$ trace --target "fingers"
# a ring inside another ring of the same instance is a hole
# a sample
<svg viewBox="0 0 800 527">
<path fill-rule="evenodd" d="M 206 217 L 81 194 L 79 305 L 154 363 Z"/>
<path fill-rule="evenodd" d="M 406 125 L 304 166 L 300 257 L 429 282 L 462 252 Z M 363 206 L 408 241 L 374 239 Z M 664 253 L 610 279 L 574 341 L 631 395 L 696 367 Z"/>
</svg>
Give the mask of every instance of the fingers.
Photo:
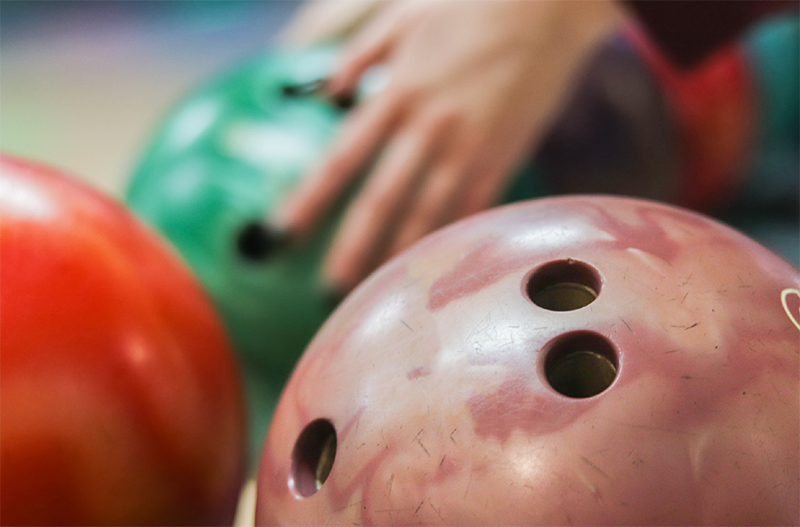
<svg viewBox="0 0 800 527">
<path fill-rule="evenodd" d="M 388 4 L 388 0 L 350 0 L 343 2 L 324 0 L 316 0 L 306 4 L 301 8 L 282 32 L 280 36 L 280 41 L 285 44 L 296 47 L 317 45 L 323 42 L 345 38 L 359 28 L 378 10 L 383 8 Z"/>
<path fill-rule="evenodd" d="M 290 232 L 293 237 L 305 238 L 321 218 L 333 205 L 352 181 L 358 176 L 358 171 L 368 160 L 383 141 L 396 120 L 401 108 L 398 101 L 392 97 L 386 97 L 355 111 L 342 127 L 339 138 L 328 153 L 319 168 L 301 182 L 298 187 L 279 208 L 270 222 L 278 228 Z"/>
<path fill-rule="evenodd" d="M 470 185 L 466 186 L 454 208 L 454 219 L 460 219 L 475 214 L 500 203 L 512 180 L 518 176 L 517 166 L 525 151 L 524 145 L 509 149 L 507 143 L 496 149 L 484 149 L 481 156 L 472 165 L 474 175 Z"/>
<path fill-rule="evenodd" d="M 341 129 L 338 138 L 318 169 L 310 176 L 304 180 L 273 216 L 271 223 L 280 229 L 289 231 L 293 237 L 304 238 L 358 174 L 392 129 L 396 120 L 407 104 L 407 98 L 398 92 L 387 91 L 368 101 L 352 113 Z M 391 3 L 362 31 L 343 56 L 339 70 L 328 82 L 327 90 L 333 96 L 346 95 L 354 89 L 364 71 L 388 54 L 395 36 L 407 19 L 400 3 Z"/>
<path fill-rule="evenodd" d="M 467 159 L 446 159 L 426 176 L 419 192 L 404 211 L 404 221 L 398 225 L 393 241 L 385 253 L 387 257 L 397 254 L 427 234 L 451 221 L 455 215 L 455 206 L 464 191 L 464 186 L 470 184 L 467 172 Z"/>
<path fill-rule="evenodd" d="M 503 193 L 506 189 L 509 179 L 509 171 L 498 168 L 493 168 L 492 171 L 483 171 L 474 178 L 474 184 L 467 188 L 463 194 L 454 212 L 455 218 L 460 219 L 472 215 L 489 208 L 500 202 Z"/>
<path fill-rule="evenodd" d="M 335 72 L 329 81 L 328 88 L 329 93 L 334 96 L 346 94 L 353 91 L 362 75 L 368 68 L 385 60 L 389 55 L 403 29 L 407 26 L 414 10 L 408 9 L 407 2 L 395 2 L 384 9 L 363 29 L 354 38 L 345 49 Z"/>
<path fill-rule="evenodd" d="M 426 235 L 446 225 L 491 207 L 499 203 L 511 179 L 515 176 L 506 166 L 502 159 L 495 159 L 487 163 L 485 159 L 475 160 L 476 150 L 461 152 L 444 162 L 430 173 L 419 193 L 409 205 L 404 213 L 404 218 L 389 249 L 385 254 L 387 258 L 401 252 Z"/>
<path fill-rule="evenodd" d="M 329 286 L 344 293 L 351 289 L 380 262 L 392 234 L 395 230 L 400 217 L 405 217 L 404 208 L 415 193 L 423 168 L 436 147 L 447 124 L 444 118 L 430 117 L 403 129 L 387 147 L 383 157 L 372 172 L 364 187 L 350 206 L 340 226 L 325 263 L 323 275 Z"/>
</svg>

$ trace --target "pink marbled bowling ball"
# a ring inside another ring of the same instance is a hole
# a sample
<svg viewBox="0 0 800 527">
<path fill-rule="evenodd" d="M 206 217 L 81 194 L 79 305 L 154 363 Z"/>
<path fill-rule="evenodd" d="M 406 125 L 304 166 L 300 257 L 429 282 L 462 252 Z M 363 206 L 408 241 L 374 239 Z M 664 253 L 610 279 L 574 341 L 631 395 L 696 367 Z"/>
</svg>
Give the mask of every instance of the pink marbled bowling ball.
<svg viewBox="0 0 800 527">
<path fill-rule="evenodd" d="M 799 524 L 799 433 L 800 272 L 747 237 L 705 217 L 676 208 L 638 200 L 607 197 L 561 197 L 503 207 L 462 221 L 429 236 L 373 274 L 338 308 L 311 343 L 286 388 L 272 423 L 258 476 L 257 524 L 433 524 L 437 525 L 700 524 Z"/>
</svg>

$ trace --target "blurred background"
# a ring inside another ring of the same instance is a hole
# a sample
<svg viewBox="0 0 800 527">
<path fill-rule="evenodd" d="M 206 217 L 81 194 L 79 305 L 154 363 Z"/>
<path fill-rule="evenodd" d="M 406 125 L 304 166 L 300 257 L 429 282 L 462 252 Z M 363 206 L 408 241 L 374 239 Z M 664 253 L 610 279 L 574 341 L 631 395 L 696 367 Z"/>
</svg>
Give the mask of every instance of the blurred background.
<svg viewBox="0 0 800 527">
<path fill-rule="evenodd" d="M 219 73 L 272 47 L 277 32 L 284 26 L 301 2 L 288 0 L 252 1 L 224 0 L 108 1 L 85 0 L 75 1 L 47 0 L 27 1 L 3 0 L 0 4 L 0 150 L 55 165 L 91 182 L 103 191 L 120 196 L 150 138 L 171 107 L 175 106 L 188 92 Z"/>
<path fill-rule="evenodd" d="M 245 61 L 275 47 L 278 33 L 303 3 L 299 0 L 243 1 L 233 0 L 99 1 L 27 1 L 3 0 L 0 4 L 0 150 L 58 166 L 119 198 L 151 138 L 170 110 L 192 90 Z M 734 206 L 719 216 L 800 267 L 800 228 L 798 214 L 797 108 L 798 90 L 797 13 L 786 29 L 749 37 L 749 53 L 779 59 L 755 66 L 756 73 L 773 84 L 769 98 L 781 97 L 780 102 L 753 101 L 773 122 L 765 125 L 781 137 L 760 137 L 756 162 L 751 161 L 747 182 Z M 574 124 L 567 115 L 561 129 L 540 159 L 553 174 L 583 171 L 597 162 L 587 154 L 581 165 L 572 153 L 575 141 Z M 579 117 L 591 116 L 597 122 L 599 104 L 606 105 L 615 97 L 589 89 L 587 109 L 575 109 Z M 596 144 L 595 138 L 609 135 L 607 130 L 599 130 L 595 121 L 591 133 L 578 137 L 582 153 L 594 150 L 610 151 L 610 146 Z M 635 127 L 651 127 L 656 118 L 640 114 L 620 141 L 646 135 Z M 664 166 L 671 161 L 649 154 L 650 165 Z M 784 49 L 788 37 L 792 46 L 777 53 L 770 46 L 782 39 Z M 650 142 L 663 147 L 665 141 L 656 133 Z M 592 84 L 608 91 L 605 81 Z M 615 98 L 625 102 L 624 91 Z M 604 99 L 596 105 L 591 97 Z M 669 157 L 658 147 L 659 155 Z M 774 207 L 777 197 L 782 205 Z"/>
</svg>

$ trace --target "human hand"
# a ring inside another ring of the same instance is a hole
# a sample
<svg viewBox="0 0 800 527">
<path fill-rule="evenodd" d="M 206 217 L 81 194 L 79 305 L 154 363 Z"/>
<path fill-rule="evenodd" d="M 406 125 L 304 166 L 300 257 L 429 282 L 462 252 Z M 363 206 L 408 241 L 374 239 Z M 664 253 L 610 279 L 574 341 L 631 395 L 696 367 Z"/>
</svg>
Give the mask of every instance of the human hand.
<svg viewBox="0 0 800 527">
<path fill-rule="evenodd" d="M 557 113 L 581 64 L 598 41 L 617 26 L 622 12 L 613 1 L 558 1 L 497 0 L 417 2 L 408 0 L 387 5 L 349 44 L 327 89 L 333 97 L 352 93 L 361 75 L 371 66 L 385 61 L 391 74 L 388 86 L 353 110 L 324 160 L 279 209 L 274 222 L 300 238 L 309 233 L 377 151 L 381 155 L 348 208 L 324 263 L 323 276 L 332 288 L 346 293 L 380 263 L 436 228 L 496 204 L 523 157 L 539 139 Z"/>
<path fill-rule="evenodd" d="M 291 21 L 280 34 L 280 41 L 286 45 L 294 47 L 306 47 L 345 40 L 358 30 L 381 9 L 391 4 L 392 0 L 310 0 L 299 9 Z"/>
</svg>

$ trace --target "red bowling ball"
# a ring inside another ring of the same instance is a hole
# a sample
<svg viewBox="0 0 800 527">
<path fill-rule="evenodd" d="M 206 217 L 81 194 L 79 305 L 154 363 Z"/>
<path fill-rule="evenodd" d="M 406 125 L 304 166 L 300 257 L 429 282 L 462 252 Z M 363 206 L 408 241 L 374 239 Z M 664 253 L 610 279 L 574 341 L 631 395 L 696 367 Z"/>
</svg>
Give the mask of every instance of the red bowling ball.
<svg viewBox="0 0 800 527">
<path fill-rule="evenodd" d="M 707 211 L 722 210 L 734 200 L 740 190 L 755 152 L 759 126 L 759 118 L 758 93 L 755 65 L 750 62 L 745 44 L 738 43 L 719 50 L 714 56 L 697 68 L 685 70 L 675 67 L 658 49 L 639 26 L 631 25 L 626 27 L 625 34 L 634 44 L 658 82 L 674 118 L 680 154 L 678 173 L 683 175 L 677 181 L 675 202 L 696 210 Z"/>
<path fill-rule="evenodd" d="M 258 475 L 256 524 L 405 525 L 554 525 L 799 524 L 799 432 L 800 272 L 747 237 L 701 215 L 668 206 L 633 199 L 579 196 L 546 199 L 495 209 L 432 234 L 378 270 L 346 299 L 310 344 L 286 388 L 272 422 Z"/>
<path fill-rule="evenodd" d="M 213 307 L 197 281 L 168 245 L 119 204 L 54 169 L 12 157 L 0 156 L 0 423 L 0 525 L 211 525 L 232 524 L 245 469 L 246 422 L 242 388 L 235 358 Z"/>
</svg>

